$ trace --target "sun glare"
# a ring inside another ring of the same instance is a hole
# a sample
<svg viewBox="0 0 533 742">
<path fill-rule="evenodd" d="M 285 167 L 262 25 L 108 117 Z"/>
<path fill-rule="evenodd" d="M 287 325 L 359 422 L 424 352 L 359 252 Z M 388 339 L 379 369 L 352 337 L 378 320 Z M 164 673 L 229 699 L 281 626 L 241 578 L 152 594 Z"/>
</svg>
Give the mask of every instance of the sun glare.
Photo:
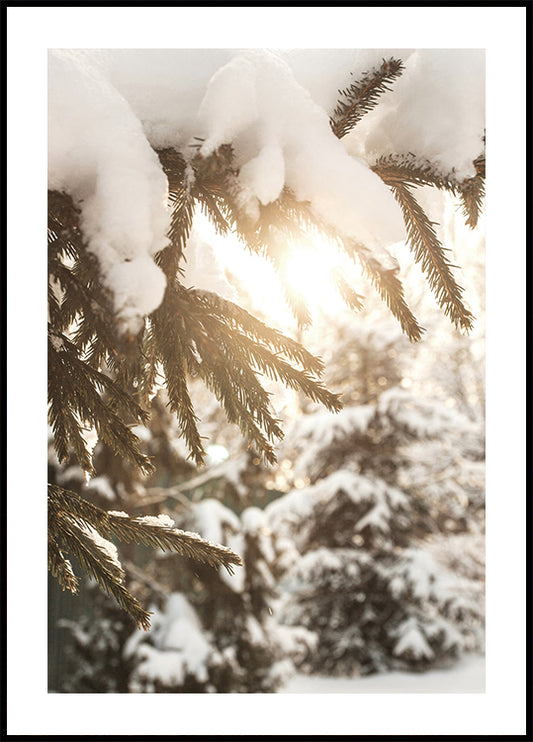
<svg viewBox="0 0 533 742">
<path fill-rule="evenodd" d="M 286 247 L 289 252 L 282 270 L 286 286 L 296 296 L 301 295 L 305 300 L 312 314 L 336 312 L 345 306 L 332 279 L 332 272 L 336 269 L 350 282 L 349 273 L 357 272 L 352 262 L 349 267 L 336 250 L 327 240 L 310 235 L 308 241 Z M 222 267 L 241 281 L 256 305 L 269 315 L 273 321 L 283 324 L 291 324 L 293 319 L 281 282 L 272 265 L 259 256 L 251 255 L 236 238 L 217 235 L 201 214 L 195 223 L 202 237 L 214 247 Z"/>
<path fill-rule="evenodd" d="M 338 261 L 339 257 L 329 243 L 314 238 L 313 242 L 308 246 L 294 248 L 287 260 L 284 270 L 285 279 L 289 286 L 295 293 L 303 296 L 312 312 L 323 311 L 333 311 L 342 306 L 342 301 L 332 279 L 332 271 L 339 268 Z"/>
<path fill-rule="evenodd" d="M 325 288 L 324 283 L 329 281 L 329 277 L 324 270 L 324 265 L 316 251 L 308 249 L 302 249 L 294 252 L 288 259 L 284 271 L 287 282 L 294 291 L 302 294 L 310 298 L 317 298 L 324 292 Z"/>
</svg>

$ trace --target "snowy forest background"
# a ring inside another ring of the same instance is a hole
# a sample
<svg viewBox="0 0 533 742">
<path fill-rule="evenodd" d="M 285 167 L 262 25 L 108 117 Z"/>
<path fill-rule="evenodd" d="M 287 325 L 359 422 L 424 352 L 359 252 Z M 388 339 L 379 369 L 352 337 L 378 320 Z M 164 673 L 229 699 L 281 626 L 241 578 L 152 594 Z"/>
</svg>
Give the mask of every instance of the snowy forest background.
<svg viewBox="0 0 533 742">
<path fill-rule="evenodd" d="M 394 733 L 416 729 L 426 733 L 428 726 L 433 728 L 434 718 L 440 717 L 439 729 L 477 733 L 481 728 L 493 731 L 497 728 L 506 733 L 511 726 L 519 726 L 524 698 L 520 683 L 523 676 L 523 655 L 520 650 L 523 625 L 522 617 L 523 601 L 521 597 L 522 551 L 521 485 L 520 464 L 523 454 L 523 445 L 520 433 L 523 423 L 520 404 L 523 375 L 524 345 L 519 341 L 525 315 L 522 307 L 524 275 L 520 268 L 523 259 L 522 246 L 521 216 L 524 204 L 520 189 L 523 178 L 520 155 L 524 132 L 523 123 L 524 105 L 521 87 L 524 65 L 521 61 L 525 48 L 523 36 L 525 27 L 517 9 L 485 8 L 481 14 L 478 9 L 426 9 L 427 23 L 408 22 L 413 13 L 390 8 L 390 29 L 386 24 L 376 23 L 378 11 L 367 9 L 344 9 L 344 16 L 357 15 L 358 24 L 338 25 L 328 14 L 321 18 L 320 25 L 310 25 L 306 29 L 320 28 L 319 44 L 312 38 L 306 42 L 309 48 L 318 47 L 324 39 L 331 39 L 331 47 L 344 43 L 344 48 L 366 44 L 381 46 L 384 39 L 396 46 L 398 31 L 402 40 L 415 41 L 422 48 L 429 46 L 448 48 L 447 38 L 460 42 L 453 45 L 463 48 L 484 47 L 488 49 L 488 83 L 490 92 L 496 80 L 502 81 L 500 74 L 501 61 L 504 57 L 515 70 L 515 74 L 506 80 L 506 87 L 514 101 L 513 137 L 509 138 L 508 119 L 504 120 L 500 105 L 495 105 L 497 95 L 489 99 L 489 118 L 492 134 L 492 163 L 491 198 L 504 208 L 490 211 L 491 238 L 489 245 L 489 273 L 492 302 L 491 324 L 492 332 L 488 349 L 491 361 L 488 366 L 489 376 L 489 428 L 492 457 L 489 457 L 490 473 L 488 483 L 492 534 L 498 532 L 500 546 L 497 559 L 492 558 L 487 575 L 492 586 L 487 595 L 489 602 L 490 631 L 488 676 L 491 680 L 484 695 L 469 698 L 466 706 L 460 696 L 447 696 L 446 706 L 451 713 L 440 714 L 441 697 L 425 696 L 423 708 L 416 697 L 387 697 L 387 708 L 392 714 L 382 715 L 383 703 L 379 697 L 367 696 L 364 705 L 357 704 L 357 721 L 353 718 L 351 701 L 349 708 L 344 704 L 347 696 L 329 697 L 325 714 L 304 702 L 304 697 L 292 696 L 291 706 L 302 712 L 285 716 L 285 731 L 299 733 L 312 725 L 313 730 L 341 733 L 379 729 Z M 133 9 L 127 31 L 119 22 L 113 25 L 112 18 L 122 13 L 115 9 L 105 9 L 106 23 L 100 23 L 97 16 L 103 12 L 93 9 L 85 15 L 83 23 L 73 22 L 80 9 L 68 11 L 47 8 L 31 10 L 38 22 L 32 25 L 32 35 L 27 35 L 27 10 L 12 11 L 11 29 L 17 37 L 16 43 L 9 44 L 8 53 L 13 62 L 9 71 L 9 88 L 12 105 L 9 117 L 10 139 L 15 142 L 12 152 L 17 152 L 17 161 L 25 164 L 31 152 L 22 144 L 35 134 L 35 121 L 40 119 L 35 114 L 35 105 L 46 86 L 47 65 L 31 64 L 33 52 L 50 48 L 109 46 L 138 47 L 150 39 L 153 47 L 171 48 L 184 32 L 184 25 L 160 24 L 159 9 Z M 80 718 L 79 711 L 84 708 L 83 695 L 69 694 L 61 696 L 42 694 L 46 685 L 47 659 L 43 653 L 42 630 L 46 602 L 40 603 L 42 580 L 32 582 L 31 611 L 27 589 L 16 578 L 10 579 L 9 596 L 8 632 L 11 639 L 8 646 L 8 662 L 11 685 L 10 702 L 12 731 L 41 731 L 45 729 L 70 733 Z M 8 292 L 9 307 L 13 307 L 9 327 L 10 345 L 15 351 L 10 357 L 13 362 L 17 357 L 17 364 L 9 364 L 10 388 L 23 386 L 26 394 L 9 396 L 9 415 L 11 435 L 8 440 L 8 458 L 19 472 L 19 443 L 24 439 L 26 451 L 36 451 L 35 462 L 39 461 L 38 451 L 42 449 L 42 433 L 37 426 L 28 426 L 26 422 L 40 405 L 42 389 L 35 377 L 35 369 L 39 370 L 42 331 L 28 316 L 27 291 L 22 293 L 13 290 L 21 281 L 10 281 Z M 84 721 L 86 730 L 116 729 L 123 733 L 129 727 L 131 731 L 162 732 L 175 731 L 176 698 L 167 697 L 166 701 L 172 701 L 172 709 L 161 697 L 156 699 L 152 693 L 143 697 L 143 709 L 154 709 L 155 713 L 136 715 L 135 730 L 123 714 L 104 715 L 97 713 L 88 715 Z M 248 697 L 245 709 L 239 704 L 236 715 L 234 702 L 229 706 L 216 704 L 216 694 L 211 694 L 211 708 L 217 708 L 217 713 L 200 722 L 201 729 L 250 732 L 249 708 L 258 709 L 267 731 L 277 728 L 277 715 L 264 714 L 265 705 L 254 702 L 279 699 L 276 708 L 286 708 L 279 706 L 284 697 L 279 694 Z M 11 198 L 9 239 L 11 246 L 21 247 L 8 253 L 9 273 L 13 278 L 21 274 L 22 267 L 18 258 L 27 247 L 28 235 L 41 242 L 42 233 L 37 221 L 26 221 L 21 212 L 26 213 L 26 202 Z M 8 551 L 17 555 L 16 560 L 10 560 L 12 571 L 30 573 L 35 562 L 33 551 L 20 549 L 19 531 L 20 515 L 20 497 L 12 498 L 18 488 L 14 481 L 15 468 L 11 462 L 9 475 L 10 503 L 8 521 L 15 526 L 8 531 Z M 250 43 L 260 39 L 259 45 L 265 45 L 264 31 L 272 32 L 266 15 L 262 24 L 250 23 L 258 9 L 241 9 Z M 204 22 L 194 23 L 194 9 L 183 8 L 164 13 L 179 14 L 187 27 L 187 40 L 195 39 L 193 29 L 202 28 L 202 38 L 205 42 L 207 29 Z M 439 363 L 438 342 L 425 353 L 421 344 L 415 349 L 422 354 L 413 367 L 428 358 L 438 378 L 444 377 L 444 363 Z M 462 255 L 456 260 L 465 270 L 461 274 L 461 282 L 466 285 L 466 294 L 477 318 L 483 320 L 471 291 L 471 271 Z M 26 170 L 14 167 L 13 156 L 9 155 L 10 180 L 15 180 L 15 192 L 23 191 L 27 187 Z M 503 360 L 513 358 L 513 398 L 517 404 L 509 404 L 509 397 L 495 392 L 507 385 L 509 365 Z M 199 718 L 191 716 L 180 707 L 180 731 L 192 731 L 197 734 Z M 513 316 L 513 323 L 503 329 L 495 307 L 501 303 L 493 298 L 504 290 L 505 317 Z M 32 491 L 40 488 L 39 466 L 28 468 L 24 462 L 25 478 Z M 24 282 L 34 298 L 34 306 L 44 301 L 43 285 L 31 283 L 31 276 L 25 275 Z M 46 170 L 46 142 L 37 142 L 37 148 L 31 151 L 32 166 L 39 168 L 39 155 Z M 39 517 L 32 517 L 25 522 L 25 530 L 30 533 L 35 532 L 35 541 L 42 544 L 42 528 L 39 524 Z M 19 333 L 11 329 L 12 321 L 15 316 L 26 320 L 25 342 L 20 342 Z M 405 380 L 400 389 L 406 390 L 414 380 L 414 373 L 409 371 L 411 359 L 406 358 L 401 378 Z M 114 701 L 120 709 L 133 709 L 138 700 L 129 693 Z M 237 48 L 243 44 L 234 26 L 225 26 L 227 32 L 225 38 Z M 25 646 L 25 656 L 32 656 L 32 672 L 28 674 L 26 664 L 20 664 L 20 646 Z M 294 494 L 305 489 L 300 481 L 293 483 L 283 470 L 281 480 L 288 481 Z M 312 341 L 318 348 L 325 333 L 314 335 L 314 330 L 304 336 L 305 342 Z M 505 260 L 495 260 L 495 244 L 506 244 Z M 27 703 L 30 697 L 41 714 L 27 715 Z M 227 9 L 213 10 L 213 22 L 218 18 L 223 24 Z M 101 599 L 101 594 L 94 592 L 98 597 L 91 596 L 86 608 L 90 611 Z M 508 611 L 504 607 L 513 604 L 513 631 L 509 631 Z M 103 708 L 102 702 L 106 699 L 92 696 L 91 701 L 95 710 Z M 323 692 L 350 693 L 346 684 L 337 684 L 338 691 L 327 690 Z M 35 255 L 35 268 L 45 265 L 43 256 Z M 474 353 L 476 361 L 483 357 L 482 342 Z M 187 699 L 187 708 L 198 708 L 194 696 Z M 35 202 L 36 212 L 44 218 L 44 205 Z M 81 599 L 71 602 L 80 617 Z M 286 22 L 294 9 L 284 9 L 283 14 Z M 307 10 L 310 15 L 320 15 L 325 9 Z M 422 324 L 428 329 L 429 312 L 422 318 Z M 493 555 L 495 542 L 493 538 L 489 547 L 489 556 Z M 219 471 L 230 464 L 230 459 L 220 463 Z M 290 46 L 289 38 L 284 36 L 281 46 Z M 377 686 L 370 683 L 366 692 L 373 693 Z M 503 217 L 503 213 L 515 215 L 511 222 Z M 28 341 L 32 342 L 31 363 L 28 353 Z M 63 638 L 73 627 L 62 627 Z M 452 437 L 456 440 L 464 434 L 456 430 Z M 423 383 L 432 386 L 433 380 L 426 376 Z M 383 349 L 387 342 L 378 338 L 377 343 Z M 512 430 L 519 435 L 504 435 L 504 430 Z M 26 224 L 23 236 L 19 228 L 23 220 Z M 418 31 L 421 27 L 425 29 L 423 42 Z M 276 23 L 276 28 L 282 32 L 286 25 Z M 437 208 L 431 214 L 436 219 L 441 212 Z M 391 335 L 396 334 L 397 328 L 392 321 Z M 411 440 L 407 446 L 419 447 L 415 440 Z M 358 412 L 354 411 L 351 422 L 355 424 Z M 218 466 L 213 458 L 211 473 Z M 447 397 L 438 393 L 437 397 L 441 402 Z M 229 446 L 230 458 L 237 452 Z M 273 484 L 269 473 L 267 490 Z M 20 360 L 27 357 L 28 362 L 20 366 Z M 300 400 L 291 406 L 299 410 Z M 368 677 L 379 679 L 381 672 Z M 495 425 L 495 421 L 505 421 L 505 425 Z M 499 497 L 502 490 L 507 493 L 505 498 Z M 413 677 L 423 678 L 424 674 L 416 673 Z M 119 43 L 108 42 L 114 36 Z M 154 512 L 161 512 L 161 500 L 160 507 L 154 508 Z M 437 314 L 434 319 L 437 324 L 441 319 Z M 80 636 L 85 632 L 82 621 Z M 142 15 L 143 24 L 136 24 Z M 157 708 L 150 702 L 158 700 Z M 443 551 L 439 548 L 439 563 Z M 416 686 L 406 686 L 406 692 Z M 104 505 L 109 506 L 109 501 L 102 500 Z M 118 36 L 119 27 L 124 38 Z M 62 592 L 62 598 L 71 597 Z M 505 155 L 501 148 L 505 142 Z M 314 316 L 319 325 L 322 320 Z M 68 618 L 77 620 L 71 613 Z M 182 495 L 181 490 L 172 495 Z M 509 32 L 502 35 L 502 28 Z M 20 90 L 26 91 L 21 98 Z M 478 336 L 483 336 L 483 327 Z M 414 46 L 409 42 L 403 46 Z M 355 462 L 356 469 L 361 462 Z M 103 492 L 106 486 L 101 482 Z M 363 412 L 360 421 L 365 419 Z"/>
<path fill-rule="evenodd" d="M 457 198 L 427 185 L 417 187 L 417 197 L 467 281 L 467 304 L 477 319 L 470 334 L 462 333 L 439 308 L 412 265 L 404 275 L 414 316 L 422 317 L 427 337 L 413 345 L 369 285 L 358 312 L 337 300 L 326 276 L 332 247 L 317 244 L 311 235 L 288 279 L 308 302 L 312 322 L 294 310 L 294 296 L 280 291 L 263 260 L 259 269 L 243 247 L 217 235 L 198 211 L 184 249 L 183 284 L 232 299 L 268 324 L 273 321 L 326 363 L 325 386 L 342 395 L 344 408 L 336 414 L 273 381 L 272 403 L 285 434 L 274 465 L 267 465 L 225 418 L 216 399 L 199 380 L 188 382 L 207 456 L 207 469 L 200 471 L 190 462 L 179 419 L 170 412 L 166 389 L 155 387 L 149 424 L 131 428 L 156 465 L 154 476 L 142 476 L 101 441 L 91 441 L 94 471 L 89 480 L 73 455 L 60 463 L 51 437 L 50 481 L 113 513 L 157 518 L 234 550 L 245 562 L 233 575 L 179 556 L 130 545 L 121 555 L 130 591 L 153 611 L 152 628 L 146 634 L 94 584 L 84 583 L 81 598 L 60 597 L 55 582 L 50 583 L 50 690 L 57 692 L 276 692 L 297 672 L 346 677 L 389 671 L 449 667 L 466 653 L 484 652 L 484 218 L 468 217 Z M 157 204 L 140 201 L 155 182 L 156 170 L 146 159 L 130 111 L 138 116 L 153 147 L 186 147 L 196 129 L 207 133 L 195 147 L 205 154 L 230 141 L 246 160 L 238 175 L 251 210 L 276 199 L 284 180 L 340 230 L 361 230 L 381 261 L 405 262 L 405 246 L 397 241 L 399 209 L 360 163 L 393 152 L 424 159 L 460 180 L 477 175 L 473 163 L 484 152 L 484 52 L 402 50 L 404 73 L 343 143 L 354 159 L 346 159 L 317 116 L 344 80 L 357 79 L 399 55 L 395 50 L 296 52 L 155 51 L 50 52 L 50 189 L 79 195 L 88 242 L 109 273 L 104 274 L 125 327 L 136 332 L 138 318 L 160 303 L 161 281 L 138 238 L 123 264 L 120 229 L 134 236 L 156 228 Z M 454 105 L 453 128 L 442 109 Z M 396 256 L 387 256 L 382 245 L 393 242 Z M 124 192 L 124 166 L 134 187 Z M 353 267 L 331 265 L 348 276 Z M 169 110 L 169 100 L 188 103 Z M 254 138 L 262 148 L 253 160 Z M 97 172 L 96 186 L 86 187 Z M 426 90 L 431 77 L 433 97 Z"/>
</svg>

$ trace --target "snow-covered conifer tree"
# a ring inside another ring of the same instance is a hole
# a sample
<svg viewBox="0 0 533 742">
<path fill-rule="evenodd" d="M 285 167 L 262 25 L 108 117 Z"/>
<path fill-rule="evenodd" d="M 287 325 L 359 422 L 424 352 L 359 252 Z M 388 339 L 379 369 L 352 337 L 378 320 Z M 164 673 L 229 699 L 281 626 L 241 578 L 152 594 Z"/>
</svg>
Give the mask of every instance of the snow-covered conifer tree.
<svg viewBox="0 0 533 742">
<path fill-rule="evenodd" d="M 312 645 L 314 637 L 303 629 L 278 626 L 272 614 L 272 603 L 277 592 L 275 579 L 271 572 L 274 555 L 270 534 L 263 511 L 255 507 L 248 507 L 238 516 L 215 499 L 205 499 L 183 509 L 177 519 L 181 527 L 193 529 L 209 540 L 227 544 L 243 555 L 244 569 L 231 579 L 223 572 L 177 563 L 178 557 L 166 556 L 149 567 L 166 586 L 167 596 L 160 593 L 154 609 L 153 629 L 149 635 L 137 630 L 130 636 L 123 650 L 124 667 L 134 666 L 128 680 L 130 692 L 274 692 L 294 671 L 294 664 Z"/>
<path fill-rule="evenodd" d="M 345 366 L 343 379 L 351 379 L 351 398 L 364 403 L 345 407 L 336 417 L 319 411 L 299 418 L 289 430 L 282 454 L 294 463 L 290 476 L 295 488 L 265 508 L 269 524 L 279 543 L 279 562 L 277 573 L 283 584 L 283 598 L 278 607 L 280 621 L 315 633 L 317 644 L 300 665 L 308 672 L 336 675 L 364 674 L 392 668 L 424 669 L 454 660 L 462 653 L 483 648 L 483 581 L 478 568 L 458 573 L 450 559 L 441 558 L 446 548 L 442 533 L 473 531 L 475 539 L 483 530 L 483 429 L 458 411 L 394 385 L 403 377 L 397 355 L 390 355 L 390 331 L 379 334 L 379 322 L 367 333 L 357 333 L 352 360 L 354 374 L 345 373 L 350 356 L 341 354 L 338 363 Z M 376 378 L 356 371 L 367 367 L 376 368 Z M 475 555 L 483 563 L 483 548 L 476 544 Z M 346 350 L 350 345 L 345 335 L 339 344 Z"/>
</svg>

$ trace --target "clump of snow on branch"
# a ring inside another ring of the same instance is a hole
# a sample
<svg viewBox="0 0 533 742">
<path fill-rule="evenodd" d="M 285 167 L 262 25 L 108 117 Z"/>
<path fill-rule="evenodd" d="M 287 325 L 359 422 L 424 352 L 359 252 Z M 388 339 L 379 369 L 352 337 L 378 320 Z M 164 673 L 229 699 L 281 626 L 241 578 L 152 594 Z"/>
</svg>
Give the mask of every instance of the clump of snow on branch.
<svg viewBox="0 0 533 742">
<path fill-rule="evenodd" d="M 256 202 L 269 203 L 279 196 L 284 185 L 288 186 L 300 201 L 309 201 L 320 216 L 337 227 L 340 233 L 353 236 L 369 246 L 376 248 L 402 239 L 404 233 L 401 215 L 389 190 L 365 163 L 348 156 L 344 147 L 331 130 L 327 113 L 314 102 L 307 91 L 295 81 L 289 65 L 277 55 L 267 51 L 253 51 L 235 57 L 211 79 L 199 113 L 200 121 L 207 135 L 201 150 L 205 155 L 227 142 L 234 143 L 241 184 L 253 210 Z"/>
<path fill-rule="evenodd" d="M 201 50 L 51 50 L 49 60 L 49 189 L 70 193 L 81 210 L 81 223 L 89 246 L 100 262 L 103 280 L 113 294 L 116 312 L 127 330 L 136 332 L 142 317 L 157 308 L 164 294 L 165 279 L 152 257 L 166 245 L 169 222 L 166 179 L 154 149 L 174 146 L 190 159 L 197 150 L 189 145 L 203 138 L 202 153 L 207 155 L 221 144 L 231 144 L 235 154 L 241 203 L 253 219 L 259 204 L 271 203 L 287 186 L 341 234 L 366 244 L 388 268 L 396 267 L 386 247 L 405 238 L 401 212 L 389 190 L 369 167 L 378 155 L 412 151 L 463 177 L 473 175 L 472 162 L 480 153 L 484 126 L 484 54 L 477 50 Z M 369 114 L 341 142 L 328 125 L 338 91 L 389 56 L 401 57 L 406 71 Z M 211 277 L 200 274 L 190 261 L 189 270 L 200 288 L 213 290 Z"/>
<path fill-rule="evenodd" d="M 139 523 L 161 527 L 168 528 L 174 528 L 175 524 L 173 519 L 166 514 L 160 514 L 157 516 L 144 516 L 136 517 L 135 521 Z"/>
<path fill-rule="evenodd" d="M 138 329 L 139 318 L 157 308 L 162 299 L 165 286 L 164 275 L 151 258 L 167 244 L 168 212 L 166 204 L 167 184 L 156 155 L 144 135 L 140 121 L 134 116 L 128 104 L 87 56 L 79 53 L 53 51 L 49 59 L 49 189 L 68 192 L 81 207 L 81 223 L 90 250 L 98 257 L 104 282 L 113 293 L 116 312 L 130 330 Z"/>
<path fill-rule="evenodd" d="M 85 521 L 75 518 L 69 518 L 77 528 L 89 537 L 96 547 L 105 557 L 108 562 L 112 563 L 122 578 L 124 575 L 123 569 L 119 560 L 118 551 L 115 545 L 110 541 L 102 537 L 95 528 Z"/>
<path fill-rule="evenodd" d="M 347 136 L 349 150 L 366 158 L 378 157 L 382 154 L 411 152 L 438 165 L 447 173 L 454 171 L 459 179 L 474 177 L 476 172 L 472 161 L 482 153 L 485 122 L 485 59 L 483 50 L 470 49 L 454 50 L 415 50 L 405 59 L 398 53 L 405 65 L 405 71 L 383 98 L 379 105 L 365 116 L 354 131 Z"/>
</svg>

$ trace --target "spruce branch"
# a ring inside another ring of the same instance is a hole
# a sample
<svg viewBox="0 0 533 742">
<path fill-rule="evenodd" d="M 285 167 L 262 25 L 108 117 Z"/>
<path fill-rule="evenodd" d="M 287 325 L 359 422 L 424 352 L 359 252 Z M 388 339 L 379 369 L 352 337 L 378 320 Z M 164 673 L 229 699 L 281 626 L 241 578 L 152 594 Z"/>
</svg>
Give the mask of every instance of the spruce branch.
<svg viewBox="0 0 533 742">
<path fill-rule="evenodd" d="M 176 283 L 168 287 L 164 302 L 152 316 L 157 358 L 163 363 L 171 408 L 176 411 L 192 456 L 201 461 L 204 453 L 192 405 L 188 403 L 187 373 L 200 377 L 221 403 L 230 422 L 237 424 L 242 432 L 271 463 L 275 460 L 271 439 L 282 438 L 282 432 L 270 409 L 269 396 L 260 384 L 257 374 L 266 374 L 271 378 L 279 380 L 331 409 L 340 409 L 339 398 L 327 390 L 308 371 L 296 369 L 286 359 L 297 361 L 314 372 L 321 372 L 322 364 L 297 343 L 265 325 L 240 307 L 209 292 L 188 290 Z"/>
<path fill-rule="evenodd" d="M 359 81 L 353 83 L 347 88 L 339 91 L 340 98 L 330 120 L 331 129 L 339 139 L 346 135 L 358 122 L 362 117 L 376 105 L 380 96 L 385 92 L 390 90 L 389 84 L 394 82 L 402 73 L 404 68 L 400 59 L 383 60 L 380 67 L 365 73 Z"/>
<path fill-rule="evenodd" d="M 50 321 L 54 329 L 67 335 L 78 348 L 80 358 L 98 370 L 105 364 L 116 373 L 125 373 L 135 354 L 130 339 L 119 334 L 115 323 L 112 295 L 103 283 L 98 260 L 88 249 L 79 223 L 80 211 L 68 194 L 51 191 L 49 195 L 48 262 L 49 276 L 49 294 L 58 296 L 52 302 Z"/>
<path fill-rule="evenodd" d="M 301 329 L 309 327 L 311 323 L 311 314 L 305 297 L 301 292 L 297 292 L 290 284 L 287 277 L 286 268 L 290 255 L 290 244 L 305 239 L 304 227 L 309 220 L 308 213 L 304 211 L 299 212 L 295 206 L 296 201 L 292 193 L 288 188 L 284 188 L 279 198 L 267 204 L 259 204 L 259 217 L 254 226 L 254 239 L 250 247 L 271 263 L 283 291 L 286 302 Z"/>
<path fill-rule="evenodd" d="M 49 528 L 48 537 L 48 568 L 52 575 L 57 578 L 63 590 L 67 589 L 75 595 L 78 591 L 79 581 L 74 574 L 70 563 L 66 558 L 61 550 L 52 534 Z"/>
<path fill-rule="evenodd" d="M 412 153 L 408 154 L 381 156 L 371 169 L 379 175 L 385 183 L 392 188 L 410 185 L 415 186 L 432 186 L 449 192 L 453 195 L 459 197 L 461 201 L 466 224 L 472 228 L 476 226 L 483 207 L 484 196 L 485 162 L 485 155 L 480 155 L 473 163 L 476 169 L 476 176 L 459 181 L 454 172 L 445 173 L 425 158 L 418 158 Z"/>
<path fill-rule="evenodd" d="M 348 283 L 338 268 L 334 268 L 331 272 L 331 279 L 341 297 L 347 306 L 353 310 L 360 311 L 363 307 L 363 301 L 364 297 L 357 293 Z"/>
<path fill-rule="evenodd" d="M 303 226 L 310 232 L 318 234 L 346 253 L 352 260 L 357 258 L 364 272 L 396 318 L 411 341 L 416 341 L 421 338 L 423 330 L 409 308 L 404 297 L 404 290 L 395 270 L 383 265 L 370 249 L 352 239 L 346 238 L 340 234 L 313 211 L 310 203 L 297 201 L 290 190 L 284 189 L 282 195 L 283 207 L 293 223 Z M 361 296 L 350 287 L 339 272 L 334 272 L 333 278 L 339 292 L 347 305 L 357 310 L 361 308 Z"/>
<path fill-rule="evenodd" d="M 415 199 L 409 186 L 397 183 L 392 188 L 394 195 L 401 207 L 407 231 L 408 243 L 414 255 L 416 262 L 420 263 L 422 269 L 439 304 L 454 323 L 456 327 L 468 330 L 472 329 L 474 317 L 464 304 L 462 300 L 463 288 L 457 284 L 452 272 L 452 265 L 447 259 L 444 248 L 437 237 L 433 224 Z"/>
<path fill-rule="evenodd" d="M 242 566 L 241 557 L 225 546 L 208 541 L 197 534 L 181 530 L 165 524 L 164 520 L 153 516 L 131 517 L 126 514 L 103 510 L 73 492 L 54 485 L 49 485 L 49 508 L 54 513 L 64 512 L 87 524 L 104 537 L 115 537 L 125 543 L 137 543 L 167 551 L 171 551 L 215 567 L 223 566 L 229 573 L 233 574 L 233 565 Z"/>
<path fill-rule="evenodd" d="M 62 192 L 48 190 L 48 254 L 49 260 L 56 260 L 60 257 L 73 260 L 77 257 L 78 251 L 77 246 L 82 242 L 82 237 L 79 222 L 80 211 L 74 204 L 70 196 Z"/>
<path fill-rule="evenodd" d="M 485 196 L 485 158 L 483 154 L 473 162 L 476 168 L 476 174 L 473 178 L 465 179 L 460 186 L 460 195 L 465 222 L 472 230 L 476 227 L 482 210 Z"/>
<path fill-rule="evenodd" d="M 367 247 L 352 240 L 345 240 L 343 244 L 347 254 L 352 258 L 357 258 L 364 272 L 387 305 L 393 315 L 398 320 L 403 331 L 411 341 L 419 341 L 425 329 L 418 322 L 405 301 L 403 285 L 398 277 L 396 268 L 387 269 L 378 261 Z"/>
<path fill-rule="evenodd" d="M 194 290 L 191 293 L 208 306 L 211 313 L 251 338 L 266 346 L 275 352 L 284 354 L 288 359 L 297 363 L 308 369 L 312 374 L 321 375 L 324 370 L 324 365 L 321 359 L 313 355 L 301 344 L 277 330 L 269 326 L 232 301 L 228 300 L 213 292 Z"/>
<path fill-rule="evenodd" d="M 279 348 L 275 354 L 248 334 L 258 327 L 260 331 L 264 326 L 241 309 L 240 319 L 253 319 L 252 324 L 229 329 L 224 319 L 225 313 L 217 317 L 212 314 L 210 318 L 214 332 L 197 338 L 197 346 L 208 342 L 207 338 L 216 337 L 222 341 L 224 353 L 245 358 L 262 373 L 268 374 L 271 378 L 282 381 L 285 385 L 303 392 L 312 399 L 324 405 L 328 409 L 337 411 L 342 407 L 338 397 L 325 389 L 307 370 L 306 363 L 309 359 L 309 354 L 294 341 L 289 341 L 278 333 L 273 338 Z M 230 303 L 208 292 L 194 292 L 197 297 L 206 302 L 207 307 L 220 306 L 228 307 Z M 296 369 L 279 355 L 279 349 L 285 349 L 292 358 L 299 357 L 304 366 L 304 370 Z M 320 373 L 322 366 L 319 360 L 314 358 L 311 367 L 315 373 Z M 238 310 L 233 318 L 240 316 Z M 192 334 L 195 328 L 191 327 Z"/>
<path fill-rule="evenodd" d="M 173 149 L 160 149 L 157 153 L 169 183 L 169 201 L 171 208 L 171 222 L 169 232 L 170 246 L 161 251 L 157 257 L 157 261 L 168 277 L 173 279 L 179 271 L 179 263 L 183 258 L 187 241 L 190 235 L 195 211 L 198 203 L 214 223 L 220 233 L 224 234 L 228 232 L 229 226 L 223 212 L 223 204 L 224 196 L 231 191 L 230 181 L 235 176 L 231 166 L 233 154 L 230 145 L 223 145 L 206 158 L 197 153 L 188 163 L 181 153 Z"/>
<path fill-rule="evenodd" d="M 57 495 L 60 488 L 49 487 L 49 530 L 53 542 L 74 556 L 85 573 L 99 584 L 136 622 L 138 626 L 146 630 L 150 627 L 149 614 L 130 593 L 124 585 L 125 572 L 119 562 L 114 559 L 105 542 L 98 533 L 85 519 L 77 517 L 75 505 L 71 502 L 69 510 L 62 509 Z"/>
<path fill-rule="evenodd" d="M 75 591 L 78 581 L 62 551 L 70 552 L 78 561 L 84 572 L 92 578 L 145 630 L 150 628 L 149 614 L 130 593 L 124 585 L 125 573 L 116 555 L 116 550 L 113 544 L 103 537 L 114 537 L 126 543 L 135 542 L 151 547 L 174 552 L 217 568 L 222 566 L 233 575 L 233 565 L 242 565 L 242 559 L 228 547 L 205 540 L 195 533 L 183 531 L 170 525 L 163 519 L 152 517 L 131 517 L 124 513 L 113 513 L 101 509 L 70 491 L 54 485 L 49 485 L 48 506 L 49 532 L 49 568 L 54 576 L 58 577 L 61 584 Z"/>
<path fill-rule="evenodd" d="M 388 185 L 392 187 L 398 185 L 433 186 L 441 190 L 446 190 L 456 196 L 460 189 L 460 182 L 453 173 L 445 173 L 426 158 L 420 158 L 412 153 L 406 154 L 393 154 L 381 156 L 371 168 Z"/>
<path fill-rule="evenodd" d="M 187 386 L 187 351 L 192 341 L 185 331 L 184 306 L 177 301 L 176 289 L 170 285 L 166 290 L 163 302 L 150 316 L 151 332 L 148 345 L 152 364 L 155 372 L 155 364 L 160 363 L 163 371 L 164 381 L 169 396 L 169 407 L 176 415 L 191 457 L 197 465 L 202 464 L 206 455 L 197 425 L 198 421 Z"/>
<path fill-rule="evenodd" d="M 183 156 L 178 152 L 172 149 L 165 149 L 157 152 L 167 178 L 169 186 L 168 191 L 169 202 L 171 209 L 170 227 L 168 234 L 170 245 L 159 252 L 155 260 L 169 278 L 173 278 L 178 271 L 180 261 L 183 259 L 184 250 L 191 230 L 195 208 L 195 201 L 191 190 L 187 167 Z"/>
<path fill-rule="evenodd" d="M 54 434 L 55 448 L 60 461 L 66 460 L 71 446 L 82 469 L 91 474 L 95 474 L 89 450 L 82 433 L 85 424 L 95 428 L 99 437 L 116 452 L 131 461 L 143 471 L 149 473 L 153 468 L 151 462 L 138 448 L 139 440 L 113 409 L 113 404 L 125 410 L 138 422 L 146 422 L 147 414 L 132 398 L 107 376 L 80 360 L 76 346 L 63 335 L 49 328 L 48 356 L 48 380 L 49 418 Z M 103 398 L 104 391 L 110 403 Z"/>
<path fill-rule="evenodd" d="M 141 360 L 141 367 L 139 375 L 139 396 L 142 404 L 147 408 L 154 393 L 156 386 L 157 380 L 160 375 L 158 368 L 158 359 L 152 319 L 147 318 L 143 342 L 140 352 Z"/>
</svg>

